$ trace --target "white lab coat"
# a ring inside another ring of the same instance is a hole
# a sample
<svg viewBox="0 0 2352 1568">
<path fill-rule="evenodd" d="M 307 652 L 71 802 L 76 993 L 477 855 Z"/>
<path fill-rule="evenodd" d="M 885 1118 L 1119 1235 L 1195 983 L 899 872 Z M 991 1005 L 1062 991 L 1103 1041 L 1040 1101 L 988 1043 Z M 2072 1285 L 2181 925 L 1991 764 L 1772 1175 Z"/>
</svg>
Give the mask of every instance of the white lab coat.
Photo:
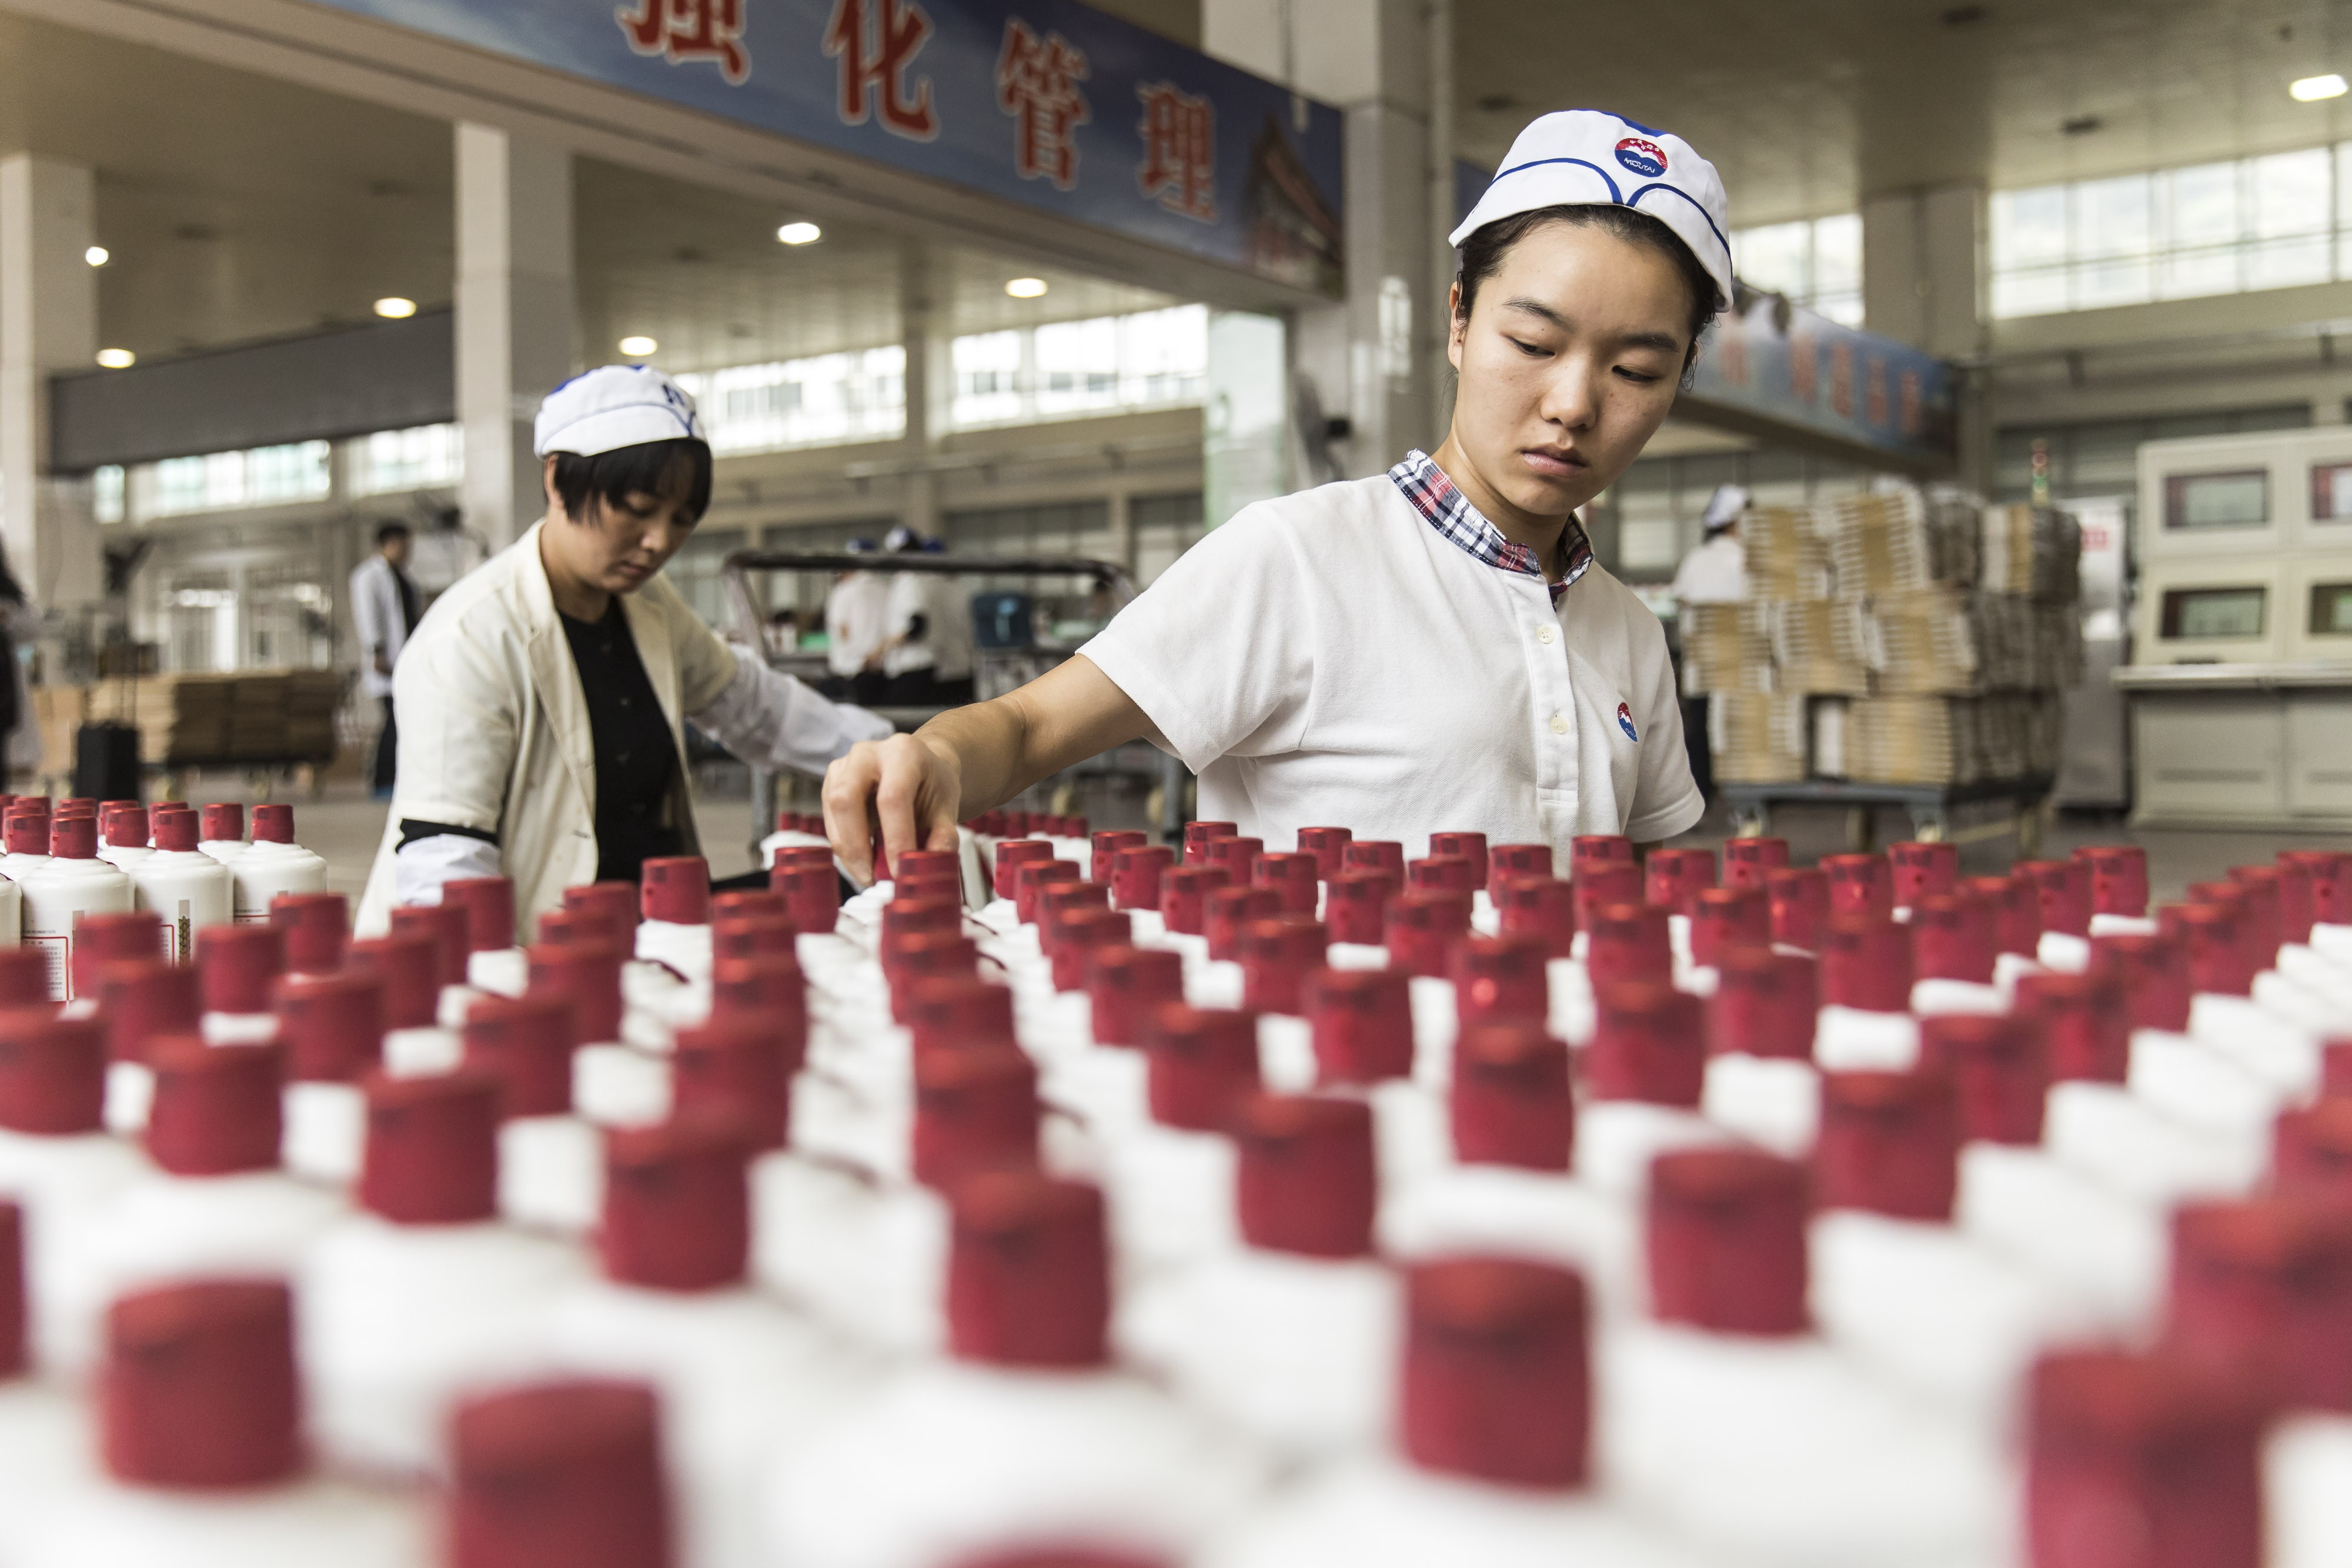
<svg viewBox="0 0 2352 1568">
<path fill-rule="evenodd" d="M 1743 543 L 1728 530 L 1716 534 L 1693 549 L 1681 562 L 1671 588 L 1678 602 L 1698 604 L 1738 602 L 1748 597 Z"/>
<path fill-rule="evenodd" d="M 883 673 L 893 677 L 929 668 L 940 681 L 958 681 L 972 675 L 973 633 L 967 586 L 957 578 L 937 573 L 907 571 L 894 574 L 889 580 L 885 632 L 888 637 L 905 636 L 915 616 L 923 616 L 927 628 L 920 638 L 908 638 L 884 654 Z"/>
<path fill-rule="evenodd" d="M 887 634 L 888 580 L 875 572 L 859 570 L 846 575 L 834 584 L 828 592 L 825 617 L 828 638 L 827 663 L 832 674 L 847 679 L 864 671 L 866 660 L 879 650 Z"/>
<path fill-rule="evenodd" d="M 387 826 L 355 925 L 362 935 L 383 930 L 394 902 L 432 902 L 444 880 L 503 873 L 514 881 L 519 941 L 535 932 L 538 916 L 561 905 L 563 889 L 593 881 L 598 868 L 593 738 L 586 701 L 539 552 L 541 524 L 442 595 L 418 626 L 393 682 L 399 734 L 398 780 Z M 683 768 L 683 723 L 688 718 L 744 759 L 816 774 L 857 741 L 891 734 L 889 723 L 861 708 L 830 703 L 753 657 L 740 657 L 696 616 L 665 576 L 621 600 L 631 634 L 681 755 L 677 812 L 686 853 L 698 852 Z M 494 833 L 497 842 L 442 834 L 398 851 L 404 819 Z"/>
<path fill-rule="evenodd" d="M 352 616 L 359 638 L 362 691 L 372 698 L 393 695 L 393 678 L 375 670 L 373 650 L 381 644 L 388 664 L 395 667 L 409 634 L 394 567 L 381 553 L 372 555 L 352 570 L 349 582 Z"/>
</svg>

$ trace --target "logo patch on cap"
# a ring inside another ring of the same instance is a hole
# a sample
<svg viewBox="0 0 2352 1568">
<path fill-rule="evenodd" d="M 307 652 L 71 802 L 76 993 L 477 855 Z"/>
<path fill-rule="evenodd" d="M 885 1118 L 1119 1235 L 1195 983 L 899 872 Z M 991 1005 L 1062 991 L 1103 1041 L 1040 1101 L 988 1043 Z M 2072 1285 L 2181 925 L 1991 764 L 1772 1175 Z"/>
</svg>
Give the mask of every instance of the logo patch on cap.
<svg viewBox="0 0 2352 1568">
<path fill-rule="evenodd" d="M 1621 701 L 1617 710 L 1617 721 L 1621 728 L 1630 739 L 1638 743 L 1640 737 L 1636 730 L 1629 704 Z"/>
<path fill-rule="evenodd" d="M 1628 137 L 1619 141 L 1614 148 L 1615 158 L 1626 169 L 1643 177 L 1654 178 L 1664 174 L 1669 165 L 1664 151 L 1653 141 L 1639 137 Z"/>
</svg>

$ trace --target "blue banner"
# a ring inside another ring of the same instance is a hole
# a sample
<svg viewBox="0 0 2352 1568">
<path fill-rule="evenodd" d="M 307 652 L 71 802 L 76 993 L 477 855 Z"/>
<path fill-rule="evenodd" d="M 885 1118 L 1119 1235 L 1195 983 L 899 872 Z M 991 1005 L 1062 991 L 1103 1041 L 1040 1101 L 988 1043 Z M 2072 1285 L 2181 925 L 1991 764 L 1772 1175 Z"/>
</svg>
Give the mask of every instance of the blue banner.
<svg viewBox="0 0 2352 1568">
<path fill-rule="evenodd" d="M 1886 455 L 1913 467 L 1948 468 L 1956 459 L 1956 387 L 1952 367 L 1927 352 L 1880 336 L 1835 323 L 1773 295 L 1746 295 L 1745 309 L 1724 315 L 1705 339 L 1689 396 L 1725 411 L 1793 427 Z"/>
<path fill-rule="evenodd" d="M 1336 110 L 1072 0 L 318 0 L 332 6 L 858 156 L 1245 270 L 1273 281 L 1333 295 L 1341 291 L 1341 115 Z"/>
</svg>

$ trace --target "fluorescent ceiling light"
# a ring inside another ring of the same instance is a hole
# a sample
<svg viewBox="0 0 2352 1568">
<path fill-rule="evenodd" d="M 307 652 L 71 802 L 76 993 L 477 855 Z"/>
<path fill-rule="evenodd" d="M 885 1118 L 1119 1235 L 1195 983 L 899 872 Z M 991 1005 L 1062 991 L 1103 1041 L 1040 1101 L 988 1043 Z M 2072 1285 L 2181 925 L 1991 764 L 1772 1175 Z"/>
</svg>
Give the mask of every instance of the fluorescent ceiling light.
<svg viewBox="0 0 2352 1568">
<path fill-rule="evenodd" d="M 1041 297 L 1048 292 L 1048 285 L 1043 278 L 1033 277 L 1018 277 L 1008 281 L 1004 286 L 1005 294 L 1016 298 L 1034 298 Z"/>
<path fill-rule="evenodd" d="M 2345 95 L 2347 90 L 2347 82 L 2343 75 L 2335 72 L 2298 79 L 2290 85 L 2290 94 L 2295 100 L 2307 102 L 2332 99 Z"/>
<path fill-rule="evenodd" d="M 787 246 L 802 246 L 816 242 L 822 237 L 822 230 L 817 224 L 803 221 L 782 225 L 776 233 L 778 240 Z"/>
<path fill-rule="evenodd" d="M 100 267 L 107 265 L 110 258 L 110 254 L 104 246 L 91 246 L 85 250 L 85 262 L 92 267 Z"/>
<path fill-rule="evenodd" d="M 635 359 L 641 359 L 650 356 L 657 351 L 659 346 L 657 340 L 648 336 L 635 335 L 620 339 L 617 348 L 623 355 Z"/>
<path fill-rule="evenodd" d="M 122 369 L 131 367 L 136 361 L 136 356 L 131 350 L 117 348 L 107 348 L 98 351 L 96 358 L 98 364 L 107 369 Z"/>
<path fill-rule="evenodd" d="M 414 316 L 417 308 L 415 302 L 408 298 L 398 297 L 386 297 L 374 301 L 373 308 L 379 317 L 393 319 L 401 319 Z"/>
</svg>

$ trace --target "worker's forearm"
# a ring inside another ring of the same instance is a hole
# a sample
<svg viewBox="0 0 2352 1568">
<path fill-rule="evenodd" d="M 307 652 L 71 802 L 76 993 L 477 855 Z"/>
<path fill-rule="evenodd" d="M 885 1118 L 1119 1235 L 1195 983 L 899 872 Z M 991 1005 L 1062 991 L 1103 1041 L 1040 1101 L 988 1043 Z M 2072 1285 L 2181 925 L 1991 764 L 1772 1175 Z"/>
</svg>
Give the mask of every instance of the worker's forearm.
<svg viewBox="0 0 2352 1568">
<path fill-rule="evenodd" d="M 1053 770 L 1049 768 L 1035 768 L 1028 754 L 1028 722 L 1020 704 L 1010 695 L 991 701 L 952 709 L 929 721 L 917 733 L 917 737 L 951 760 L 958 768 L 961 784 L 960 820 L 968 820 L 1002 803 Z"/>
<path fill-rule="evenodd" d="M 1090 661 L 1080 654 L 1018 690 L 987 703 L 951 710 L 924 726 L 918 737 L 957 768 L 961 821 L 995 808 L 1051 774 L 1150 733 L 1144 713 Z"/>
</svg>

